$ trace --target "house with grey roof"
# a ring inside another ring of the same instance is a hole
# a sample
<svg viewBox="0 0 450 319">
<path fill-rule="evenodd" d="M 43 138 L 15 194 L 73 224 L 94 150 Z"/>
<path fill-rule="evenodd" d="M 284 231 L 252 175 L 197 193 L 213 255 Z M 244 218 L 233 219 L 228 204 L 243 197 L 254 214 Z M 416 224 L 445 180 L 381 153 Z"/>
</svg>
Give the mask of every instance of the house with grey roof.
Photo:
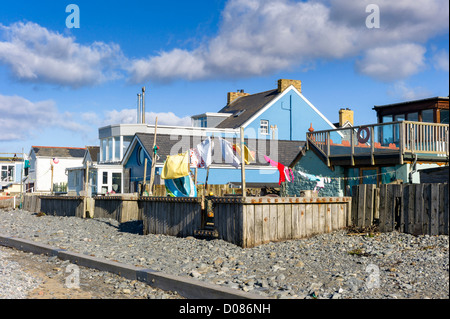
<svg viewBox="0 0 450 319">
<path fill-rule="evenodd" d="M 246 93 L 243 89 L 236 92 L 229 92 L 227 95 L 227 104 L 216 113 L 205 113 L 192 116 L 192 124 L 196 127 L 203 127 L 221 129 L 237 129 L 244 127 L 246 136 L 252 136 L 259 139 L 272 139 L 305 141 L 308 130 L 311 126 L 318 130 L 336 129 L 336 128 L 302 93 L 301 81 L 297 80 L 279 79 L 277 88 L 266 91 L 253 94 Z"/>
<path fill-rule="evenodd" d="M 244 138 L 244 143 L 253 154 L 253 159 L 245 167 L 246 180 L 251 183 L 270 185 L 278 185 L 279 179 L 279 171 L 266 160 L 265 155 L 276 162 L 291 163 L 297 155 L 300 149 L 305 146 L 305 142 L 299 141 L 288 141 Z M 135 192 L 139 189 L 138 184 L 142 183 L 145 171 L 146 171 L 146 181 L 150 181 L 150 172 L 153 150 L 154 134 L 136 133 L 122 161 L 124 169 L 125 180 L 130 182 L 123 188 L 129 188 L 129 192 Z M 168 156 L 187 152 L 205 140 L 208 136 L 180 136 L 176 138 L 172 135 L 166 134 L 157 134 L 156 143 L 158 147 L 155 168 L 155 184 L 165 184 L 160 175 Z M 230 184 L 238 185 L 241 181 L 241 170 L 225 160 L 222 155 L 222 151 L 219 140 L 223 138 L 232 145 L 239 145 L 239 139 L 219 136 L 212 136 L 213 143 L 212 152 L 212 160 L 208 176 L 208 184 Z M 206 168 L 199 168 L 196 177 L 198 183 L 206 183 Z M 191 173 L 195 174 L 195 166 L 191 165 Z M 147 159 L 147 171 L 145 167 L 145 159 Z"/>
<path fill-rule="evenodd" d="M 68 177 L 66 174 L 66 168 L 81 166 L 86 150 L 85 148 L 65 147 L 32 146 L 28 156 L 29 158 L 29 173 L 25 182 L 27 192 L 52 193 L 55 191 L 65 191 L 68 181 Z M 60 187 L 57 189 L 54 187 Z"/>
</svg>

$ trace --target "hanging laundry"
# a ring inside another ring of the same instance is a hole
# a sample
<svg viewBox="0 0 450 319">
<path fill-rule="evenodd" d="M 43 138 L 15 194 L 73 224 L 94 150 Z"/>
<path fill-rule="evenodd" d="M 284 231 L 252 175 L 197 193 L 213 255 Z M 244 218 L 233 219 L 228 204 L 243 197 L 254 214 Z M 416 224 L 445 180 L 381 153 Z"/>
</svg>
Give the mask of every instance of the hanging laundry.
<svg viewBox="0 0 450 319">
<path fill-rule="evenodd" d="M 247 147 L 248 146 L 244 145 L 244 160 L 246 165 L 250 164 L 251 161 L 252 163 L 255 159 L 255 157 L 254 152 L 250 151 Z M 239 144 L 233 144 L 233 149 L 235 150 L 239 157 L 241 157 L 241 149 Z"/>
<path fill-rule="evenodd" d="M 210 137 L 208 137 L 201 143 L 200 143 L 189 151 L 190 160 L 191 164 L 195 167 L 202 168 L 206 168 L 211 165 L 212 155 L 211 157 L 212 151 L 212 141 Z"/>
<path fill-rule="evenodd" d="M 320 188 L 324 188 L 325 186 L 324 187 L 325 178 L 314 175 L 308 174 L 301 171 L 298 171 L 299 174 L 306 179 L 310 180 L 311 181 L 315 181 L 317 182 L 315 187 L 314 188 L 314 192 L 315 192 Z"/>
<path fill-rule="evenodd" d="M 189 175 L 189 159 L 188 152 L 171 156 L 167 156 L 161 175 L 161 179 L 175 179 Z"/>
<path fill-rule="evenodd" d="M 272 166 L 277 168 L 279 172 L 279 185 L 287 180 L 290 182 L 293 181 L 294 177 L 292 170 L 292 169 L 289 168 L 284 166 L 283 164 L 276 162 L 269 158 L 268 156 L 264 155 L 265 160 L 272 165 Z"/>
<path fill-rule="evenodd" d="M 240 162 L 240 160 L 236 156 L 233 151 L 233 147 L 231 143 L 223 138 L 219 137 L 218 139 L 219 141 L 219 145 L 222 151 L 222 157 L 226 164 L 230 164 L 234 166 L 235 168 L 239 168 Z"/>
</svg>

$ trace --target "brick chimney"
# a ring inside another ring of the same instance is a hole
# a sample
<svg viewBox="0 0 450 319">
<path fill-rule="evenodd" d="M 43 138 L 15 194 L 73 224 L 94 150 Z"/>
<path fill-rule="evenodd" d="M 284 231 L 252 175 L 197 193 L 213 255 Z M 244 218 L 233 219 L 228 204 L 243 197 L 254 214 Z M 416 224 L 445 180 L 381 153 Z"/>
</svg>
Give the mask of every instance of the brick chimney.
<svg viewBox="0 0 450 319">
<path fill-rule="evenodd" d="M 341 127 L 348 121 L 353 127 L 354 121 L 354 112 L 351 110 L 347 108 L 345 109 L 340 109 L 339 112 L 339 127 Z"/>
<path fill-rule="evenodd" d="M 239 90 L 235 92 L 228 92 L 227 97 L 227 105 L 231 104 L 233 101 L 240 97 L 251 95 L 249 93 L 245 93 L 244 90 Z"/>
<path fill-rule="evenodd" d="M 280 79 L 279 79 L 278 82 L 278 93 L 280 93 L 282 92 L 291 85 L 293 85 L 301 94 L 301 81 L 299 80 Z"/>
</svg>

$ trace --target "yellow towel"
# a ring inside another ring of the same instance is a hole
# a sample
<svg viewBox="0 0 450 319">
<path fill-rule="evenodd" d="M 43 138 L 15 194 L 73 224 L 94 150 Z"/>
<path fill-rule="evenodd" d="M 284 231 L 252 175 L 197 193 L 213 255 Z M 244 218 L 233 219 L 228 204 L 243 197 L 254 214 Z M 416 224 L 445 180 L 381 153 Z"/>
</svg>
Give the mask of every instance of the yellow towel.
<svg viewBox="0 0 450 319">
<path fill-rule="evenodd" d="M 255 159 L 251 151 L 250 152 L 246 145 L 244 145 L 244 160 L 247 165 L 251 162 L 255 160 Z M 239 144 L 235 144 L 233 145 L 237 152 L 240 157 L 241 155 L 241 149 Z"/>
<path fill-rule="evenodd" d="M 189 152 L 184 152 L 186 153 L 169 156 L 168 155 L 162 171 L 161 178 L 164 179 L 174 179 L 182 177 L 189 175 Z"/>
</svg>

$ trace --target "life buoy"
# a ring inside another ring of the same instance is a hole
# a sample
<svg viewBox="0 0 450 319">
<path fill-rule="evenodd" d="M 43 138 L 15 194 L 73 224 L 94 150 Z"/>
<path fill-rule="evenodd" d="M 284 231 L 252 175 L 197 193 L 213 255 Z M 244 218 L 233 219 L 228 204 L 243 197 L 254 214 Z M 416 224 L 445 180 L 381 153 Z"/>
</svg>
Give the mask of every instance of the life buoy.
<svg viewBox="0 0 450 319">
<path fill-rule="evenodd" d="M 367 143 L 370 138 L 370 132 L 368 127 L 362 127 L 358 129 L 357 134 L 357 138 L 359 143 L 363 144 Z M 366 132 L 363 134 L 361 133 Z"/>
</svg>

